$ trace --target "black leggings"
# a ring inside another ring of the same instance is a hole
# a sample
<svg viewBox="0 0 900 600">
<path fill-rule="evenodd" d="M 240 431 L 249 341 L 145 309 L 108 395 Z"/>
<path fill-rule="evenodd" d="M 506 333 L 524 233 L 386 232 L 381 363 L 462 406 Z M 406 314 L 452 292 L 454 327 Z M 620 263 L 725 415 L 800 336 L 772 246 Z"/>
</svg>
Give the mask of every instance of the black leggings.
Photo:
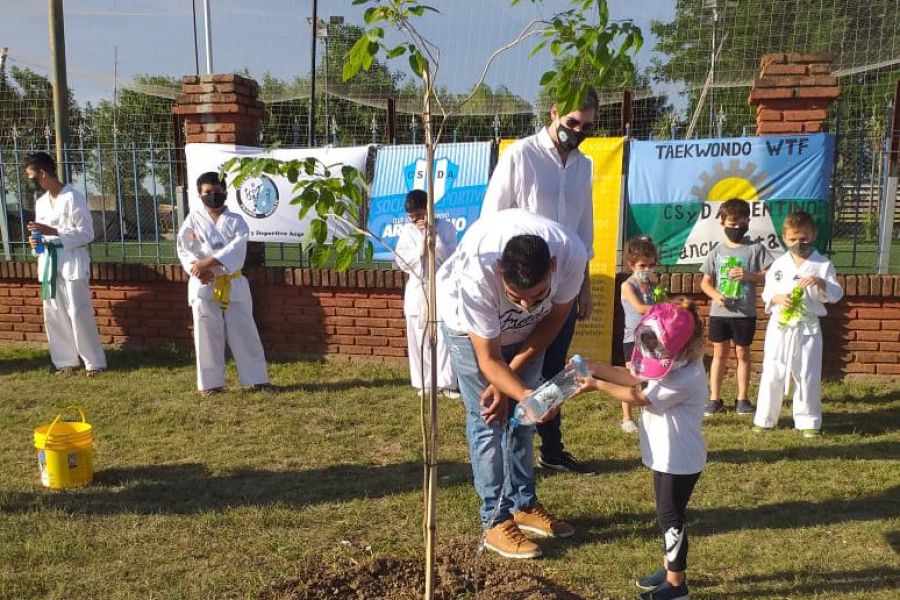
<svg viewBox="0 0 900 600">
<path fill-rule="evenodd" d="M 668 570 L 678 572 L 686 570 L 687 564 L 688 541 L 684 524 L 686 507 L 700 474 L 678 475 L 653 471 L 657 514 L 659 523 L 663 536 L 663 546 L 668 566 Z"/>
</svg>

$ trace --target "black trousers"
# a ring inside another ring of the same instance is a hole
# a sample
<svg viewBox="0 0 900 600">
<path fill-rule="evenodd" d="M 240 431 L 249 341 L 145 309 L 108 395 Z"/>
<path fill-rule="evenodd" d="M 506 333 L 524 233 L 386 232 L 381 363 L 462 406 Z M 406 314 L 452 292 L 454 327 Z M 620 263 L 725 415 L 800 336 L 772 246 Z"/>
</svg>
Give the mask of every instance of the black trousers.
<svg viewBox="0 0 900 600">
<path fill-rule="evenodd" d="M 577 303 L 575 303 L 570 314 L 557 336 L 545 351 L 542 369 L 542 380 L 551 379 L 565 367 L 567 355 L 574 333 L 577 315 Z M 560 458 L 564 450 L 561 431 L 561 412 L 559 412 L 554 419 L 546 423 L 540 423 L 535 426 L 541 438 L 541 455 L 548 459 Z"/>
<path fill-rule="evenodd" d="M 687 566 L 688 539 L 684 524 L 686 507 L 701 473 L 678 475 L 653 471 L 657 514 L 659 523 L 663 536 L 663 546 L 668 565 L 668 570 L 677 572 L 686 570 Z"/>
</svg>

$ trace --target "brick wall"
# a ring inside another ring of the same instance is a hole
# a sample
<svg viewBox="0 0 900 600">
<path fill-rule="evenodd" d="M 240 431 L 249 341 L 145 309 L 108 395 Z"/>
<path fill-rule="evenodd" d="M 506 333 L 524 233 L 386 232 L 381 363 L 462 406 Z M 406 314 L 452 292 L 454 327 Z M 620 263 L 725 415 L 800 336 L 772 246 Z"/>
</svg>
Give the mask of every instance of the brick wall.
<svg viewBox="0 0 900 600">
<path fill-rule="evenodd" d="M 403 273 L 389 270 L 355 270 L 341 273 L 325 270 L 269 268 L 248 268 L 254 299 L 255 318 L 269 356 L 309 355 L 389 361 L 402 360 L 406 354 L 405 323 L 402 311 Z M 186 300 L 187 276 L 176 265 L 134 265 L 99 263 L 93 265 L 92 296 L 103 342 L 124 347 L 156 347 L 172 345 L 192 349 L 191 316 Z M 830 376 L 900 376 L 900 276 L 849 275 L 840 277 L 846 296 L 823 321 L 825 345 L 824 372 Z M 0 340 L 27 343 L 45 343 L 35 263 L 0 262 Z M 701 314 L 708 315 L 708 304 L 700 289 L 701 274 L 673 274 L 662 277 L 672 295 L 685 294 L 699 302 Z M 762 361 L 762 342 L 767 321 L 760 305 L 757 337 L 751 351 L 756 374 Z M 621 332 L 622 318 L 620 303 L 616 297 L 615 332 Z M 614 357 L 621 359 L 621 343 L 614 345 Z"/>
</svg>

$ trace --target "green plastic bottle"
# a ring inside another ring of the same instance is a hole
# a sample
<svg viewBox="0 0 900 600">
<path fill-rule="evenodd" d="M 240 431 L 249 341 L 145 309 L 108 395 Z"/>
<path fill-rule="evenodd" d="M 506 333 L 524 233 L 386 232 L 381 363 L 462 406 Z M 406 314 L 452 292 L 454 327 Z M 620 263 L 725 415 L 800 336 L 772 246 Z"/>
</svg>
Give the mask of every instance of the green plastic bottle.
<svg viewBox="0 0 900 600">
<path fill-rule="evenodd" d="M 738 299 L 743 298 L 744 292 L 743 280 L 731 280 L 728 276 L 729 271 L 733 268 L 744 266 L 741 258 L 735 257 L 727 257 L 722 263 L 718 275 L 718 291 L 725 297 L 729 299 Z"/>
</svg>

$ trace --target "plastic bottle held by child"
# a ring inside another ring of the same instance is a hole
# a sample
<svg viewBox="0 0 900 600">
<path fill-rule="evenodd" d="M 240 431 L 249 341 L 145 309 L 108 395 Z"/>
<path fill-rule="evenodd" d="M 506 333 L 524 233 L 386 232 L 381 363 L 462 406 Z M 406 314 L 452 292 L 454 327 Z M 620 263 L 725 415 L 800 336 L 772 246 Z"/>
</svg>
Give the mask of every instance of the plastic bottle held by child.
<svg viewBox="0 0 900 600">
<path fill-rule="evenodd" d="M 541 420 L 547 413 L 573 395 L 580 385 L 575 378 L 580 377 L 587 377 L 589 373 L 580 355 L 576 354 L 572 358 L 573 368 L 568 366 L 537 388 L 526 398 L 518 403 L 510 420 L 510 425 L 513 429 L 521 425 L 531 425 Z"/>
<path fill-rule="evenodd" d="M 45 247 L 43 238 L 42 234 L 38 231 L 32 231 L 31 236 L 35 241 L 36 244 L 32 251 L 33 255 L 36 256 L 43 253 L 45 251 Z"/>
<path fill-rule="evenodd" d="M 724 262 L 720 270 L 719 277 L 719 292 L 728 299 L 739 299 L 743 297 L 744 291 L 743 281 L 731 279 L 728 274 L 732 268 L 738 268 L 743 266 L 742 260 L 737 257 L 727 257 Z"/>
</svg>

